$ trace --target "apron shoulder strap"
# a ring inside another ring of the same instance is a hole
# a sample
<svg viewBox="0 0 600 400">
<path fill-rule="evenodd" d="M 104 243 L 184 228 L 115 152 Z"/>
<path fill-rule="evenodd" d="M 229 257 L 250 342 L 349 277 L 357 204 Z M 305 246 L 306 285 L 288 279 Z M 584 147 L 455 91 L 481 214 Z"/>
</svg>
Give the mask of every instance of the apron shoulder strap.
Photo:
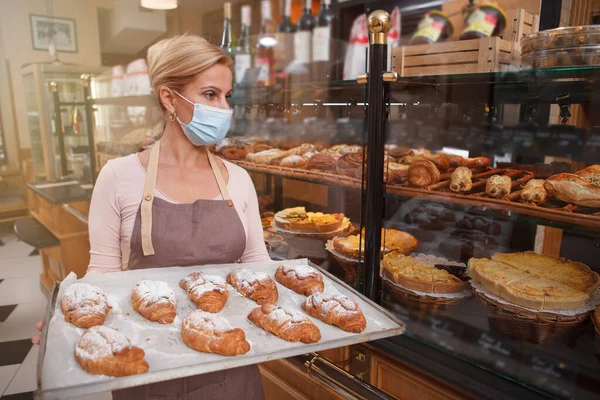
<svg viewBox="0 0 600 400">
<path fill-rule="evenodd" d="M 229 207 L 232 207 L 233 205 L 228 189 L 223 176 L 221 172 L 216 163 L 214 155 L 209 151 L 207 150 L 208 159 L 212 169 L 220 191 L 224 201 L 226 201 Z"/>
<path fill-rule="evenodd" d="M 154 196 L 156 180 L 158 168 L 158 163 L 160 148 L 160 141 L 157 141 L 151 149 L 146 173 L 143 198 L 140 208 L 141 216 L 141 234 L 142 248 L 144 256 L 155 255 L 151 234 L 152 230 L 152 207 Z"/>
</svg>

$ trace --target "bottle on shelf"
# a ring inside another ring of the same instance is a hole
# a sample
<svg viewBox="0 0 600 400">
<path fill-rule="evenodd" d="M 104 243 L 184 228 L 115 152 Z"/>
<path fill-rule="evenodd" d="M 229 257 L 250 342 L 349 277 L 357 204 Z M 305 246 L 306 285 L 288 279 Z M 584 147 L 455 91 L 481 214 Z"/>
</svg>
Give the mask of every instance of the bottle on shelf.
<svg viewBox="0 0 600 400">
<path fill-rule="evenodd" d="M 256 48 L 255 67 L 258 71 L 257 78 L 257 85 L 264 86 L 273 85 L 275 77 L 274 68 L 274 48 L 277 42 L 275 38 L 275 32 L 272 20 L 272 12 L 270 0 L 262 0 L 261 5 L 261 20 L 262 20 Z"/>
<path fill-rule="evenodd" d="M 294 57 L 293 64 L 289 66 L 289 72 L 295 76 L 302 77 L 306 80 L 310 79 L 310 67 L 312 59 L 312 36 L 315 23 L 312 13 L 312 0 L 303 0 L 304 2 L 303 13 L 297 23 L 297 31 L 294 35 Z"/>
<path fill-rule="evenodd" d="M 231 3 L 227 1 L 224 5 L 224 19 L 222 39 L 221 43 L 221 47 L 232 57 L 234 56 L 235 45 L 235 41 L 232 30 L 231 16 L 232 16 L 231 9 L 232 11 Z"/>
<path fill-rule="evenodd" d="M 247 71 L 252 67 L 252 59 L 250 39 L 251 19 L 251 7 L 247 5 L 241 7 L 241 32 L 237 44 L 234 61 L 235 61 L 235 80 L 236 84 L 241 84 L 247 79 L 246 76 Z"/>
<path fill-rule="evenodd" d="M 330 81 L 338 79 L 337 41 L 334 38 L 335 29 L 337 24 L 337 18 L 330 8 L 331 4 L 331 0 L 321 0 L 321 7 L 320 11 L 315 18 L 315 26 L 313 30 L 312 45 L 312 79 L 316 81 Z"/>
<path fill-rule="evenodd" d="M 294 48 L 294 34 L 297 29 L 296 25 L 291 21 L 291 0 L 281 0 L 281 20 L 276 29 L 277 35 L 276 33 L 277 44 L 275 50 L 275 70 L 277 74 L 283 72 L 286 67 L 292 62 L 294 55 L 293 46 Z"/>
</svg>

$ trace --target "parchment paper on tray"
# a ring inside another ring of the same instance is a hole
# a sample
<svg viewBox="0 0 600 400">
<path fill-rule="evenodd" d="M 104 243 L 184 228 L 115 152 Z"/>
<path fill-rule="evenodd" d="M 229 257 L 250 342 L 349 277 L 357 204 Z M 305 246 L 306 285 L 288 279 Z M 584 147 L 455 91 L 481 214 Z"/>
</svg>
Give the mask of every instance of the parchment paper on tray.
<svg viewBox="0 0 600 400">
<path fill-rule="evenodd" d="M 179 285 L 179 281 L 195 270 L 225 278 L 233 270 L 241 267 L 269 273 L 273 278 L 278 265 L 307 265 L 308 259 L 278 262 L 178 267 L 138 270 L 87 276 L 78 281 L 88 283 L 101 288 L 105 293 L 111 308 L 104 325 L 120 330 L 134 345 L 144 348 L 150 368 L 146 374 L 118 378 L 89 374 L 78 365 L 73 355 L 75 343 L 84 331 L 66 322 L 60 308 L 60 298 L 65 289 L 77 280 L 73 274 L 68 276 L 53 295 L 54 303 L 49 306 L 47 331 L 43 340 L 38 366 L 38 396 L 43 399 L 64 399 L 69 397 L 112 390 L 216 371 L 348 345 L 399 335 L 404 332 L 404 324 L 382 308 L 363 297 L 328 273 L 323 271 L 326 292 L 339 292 L 357 301 L 367 320 L 366 330 L 359 334 L 349 333 L 311 317 L 321 331 L 322 338 L 318 343 L 310 345 L 287 342 L 256 327 L 246 317 L 257 304 L 241 295 L 229 286 L 229 300 L 220 315 L 226 318 L 232 326 L 244 329 L 252 349 L 245 355 L 230 357 L 198 352 L 187 347 L 181 340 L 180 332 L 182 321 L 196 308 Z M 177 299 L 177 317 L 172 324 L 161 324 L 149 321 L 133 310 L 130 300 L 132 287 L 141 279 L 165 280 L 173 290 Z M 279 305 L 304 312 L 300 307 L 305 298 L 277 283 L 279 294 Z"/>
</svg>

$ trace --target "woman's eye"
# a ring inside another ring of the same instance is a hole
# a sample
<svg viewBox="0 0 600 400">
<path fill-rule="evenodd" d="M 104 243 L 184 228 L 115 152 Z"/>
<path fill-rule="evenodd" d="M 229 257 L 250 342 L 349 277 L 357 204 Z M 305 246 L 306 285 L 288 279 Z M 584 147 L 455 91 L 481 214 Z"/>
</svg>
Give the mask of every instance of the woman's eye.
<svg viewBox="0 0 600 400">
<path fill-rule="evenodd" d="M 208 99 L 211 100 L 214 98 L 215 94 L 212 92 L 207 92 L 203 95 Z"/>
</svg>

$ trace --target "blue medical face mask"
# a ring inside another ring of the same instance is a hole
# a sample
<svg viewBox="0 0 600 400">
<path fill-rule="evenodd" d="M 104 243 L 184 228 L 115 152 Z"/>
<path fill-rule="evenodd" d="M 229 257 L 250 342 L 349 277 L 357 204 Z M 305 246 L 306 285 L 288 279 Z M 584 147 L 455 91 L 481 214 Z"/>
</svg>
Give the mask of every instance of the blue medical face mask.
<svg viewBox="0 0 600 400">
<path fill-rule="evenodd" d="M 189 124 L 184 124 L 177 116 L 177 119 L 188 139 L 196 146 L 210 145 L 219 143 L 226 135 L 230 127 L 233 112 L 231 109 L 227 110 L 208 106 L 192 102 L 180 94 L 176 91 L 173 91 L 180 97 L 194 106 L 193 117 Z"/>
</svg>

